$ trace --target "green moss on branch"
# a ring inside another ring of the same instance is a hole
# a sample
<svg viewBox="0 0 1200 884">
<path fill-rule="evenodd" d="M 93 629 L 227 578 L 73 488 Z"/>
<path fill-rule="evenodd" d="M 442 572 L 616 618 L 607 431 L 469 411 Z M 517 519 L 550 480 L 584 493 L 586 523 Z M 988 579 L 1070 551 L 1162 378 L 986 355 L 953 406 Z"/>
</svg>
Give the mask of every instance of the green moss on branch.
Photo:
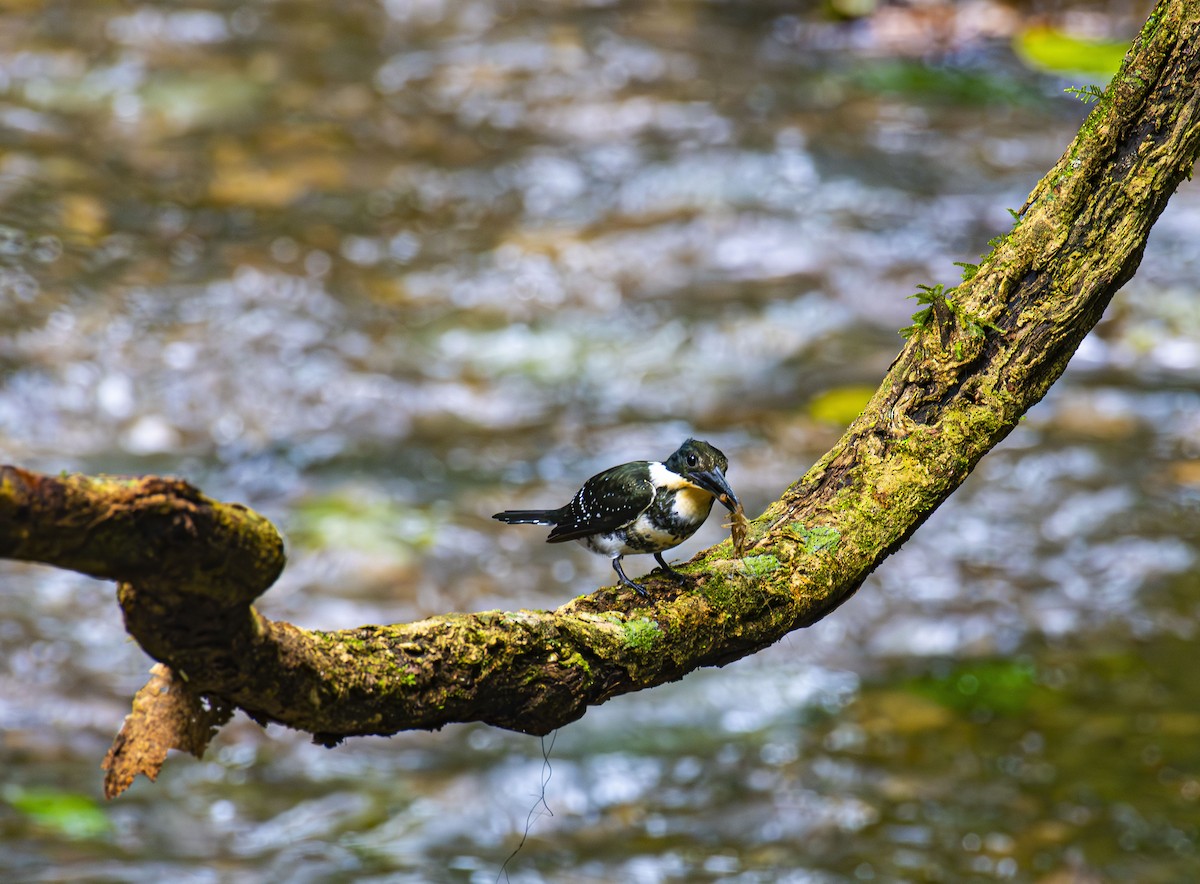
<svg viewBox="0 0 1200 884">
<path fill-rule="evenodd" d="M 267 520 L 241 507 L 215 502 L 175 479 L 47 478 L 12 467 L 0 471 L 0 556 L 40 561 L 121 581 L 118 593 L 129 631 L 152 656 L 169 664 L 193 690 L 221 698 L 258 718 L 308 730 L 328 744 L 353 734 L 383 734 L 478 720 L 529 733 L 546 733 L 614 696 L 676 679 L 699 667 L 725 664 L 822 618 L 852 595 L 876 566 L 903 543 L 1049 388 L 1117 290 L 1136 270 L 1152 224 L 1200 154 L 1200 1 L 1164 0 L 1154 12 L 1115 79 L 1061 159 L 1032 191 L 1012 229 L 953 292 L 953 316 L 915 328 L 875 395 L 835 446 L 750 526 L 748 558 L 734 559 L 727 542 L 697 555 L 688 571 L 697 576 L 686 588 L 652 575 L 648 600 L 620 588 L 605 588 L 553 610 L 451 614 L 407 624 L 330 632 L 310 631 L 260 617 L 250 603 L 273 582 L 283 563 L 282 542 Z"/>
</svg>

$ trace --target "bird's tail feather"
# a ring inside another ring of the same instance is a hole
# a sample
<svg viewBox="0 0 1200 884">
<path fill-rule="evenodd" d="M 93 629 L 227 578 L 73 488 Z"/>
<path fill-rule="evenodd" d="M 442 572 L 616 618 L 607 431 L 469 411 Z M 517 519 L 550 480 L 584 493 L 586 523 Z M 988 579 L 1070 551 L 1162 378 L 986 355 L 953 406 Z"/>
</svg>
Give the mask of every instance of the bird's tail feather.
<svg viewBox="0 0 1200 884">
<path fill-rule="evenodd" d="M 556 525 L 560 516 L 560 510 L 512 510 L 495 514 L 492 518 L 510 524 L 527 524 Z"/>
</svg>

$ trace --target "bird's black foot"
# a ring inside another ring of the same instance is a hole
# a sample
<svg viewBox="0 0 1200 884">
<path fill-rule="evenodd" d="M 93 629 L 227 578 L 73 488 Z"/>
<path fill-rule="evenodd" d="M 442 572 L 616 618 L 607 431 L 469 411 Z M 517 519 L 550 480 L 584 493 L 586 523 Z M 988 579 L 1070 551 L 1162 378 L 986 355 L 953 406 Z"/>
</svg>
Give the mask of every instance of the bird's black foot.
<svg viewBox="0 0 1200 884">
<path fill-rule="evenodd" d="M 686 584 L 689 579 L 687 576 L 675 570 L 666 562 L 661 553 L 655 553 L 654 558 L 659 564 L 663 572 L 674 581 L 681 584 Z"/>
<path fill-rule="evenodd" d="M 643 586 L 629 579 L 625 573 L 620 563 L 620 556 L 612 560 L 613 566 L 619 578 L 620 583 L 631 588 L 636 591 L 639 595 L 644 596 L 648 595 Z"/>
</svg>

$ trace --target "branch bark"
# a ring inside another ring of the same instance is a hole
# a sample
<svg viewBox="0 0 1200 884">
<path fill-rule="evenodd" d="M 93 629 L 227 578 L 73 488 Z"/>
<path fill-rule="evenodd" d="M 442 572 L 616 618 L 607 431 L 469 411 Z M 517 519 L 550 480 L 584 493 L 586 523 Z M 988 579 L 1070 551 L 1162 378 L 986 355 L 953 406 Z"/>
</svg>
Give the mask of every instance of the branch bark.
<svg viewBox="0 0 1200 884">
<path fill-rule="evenodd" d="M 907 539 L 1059 377 L 1079 343 L 1140 262 L 1150 228 L 1200 153 L 1200 0 L 1163 0 L 1154 11 L 1107 90 L 1058 164 L 1036 185 L 1013 228 L 963 284 L 939 297 L 917 325 L 868 406 L 827 454 L 751 524 L 747 558 L 734 559 L 728 541 L 699 554 L 686 569 L 697 578 L 688 588 L 652 578 L 648 600 L 610 586 L 554 610 L 449 614 L 413 623 L 329 632 L 305 630 L 261 617 L 251 604 L 283 568 L 282 540 L 267 520 L 235 504 L 218 503 L 176 480 L 38 476 L 12 467 L 0 471 L 0 556 L 48 563 L 119 581 L 118 595 L 129 631 L 152 657 L 169 665 L 194 694 L 241 708 L 260 722 L 274 721 L 311 732 L 319 742 L 476 720 L 532 734 L 546 734 L 613 696 L 672 681 L 701 666 L 722 665 L 773 643 L 789 632 L 818 621 L 851 596 L 876 566 Z"/>
</svg>

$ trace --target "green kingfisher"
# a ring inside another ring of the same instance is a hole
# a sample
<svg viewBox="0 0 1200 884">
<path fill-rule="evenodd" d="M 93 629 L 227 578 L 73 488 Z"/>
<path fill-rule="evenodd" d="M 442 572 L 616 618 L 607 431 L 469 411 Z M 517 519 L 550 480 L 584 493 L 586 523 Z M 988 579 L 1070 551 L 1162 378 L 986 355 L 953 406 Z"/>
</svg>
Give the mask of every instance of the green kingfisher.
<svg viewBox="0 0 1200 884">
<path fill-rule="evenodd" d="M 610 468 L 588 479 L 567 505 L 553 510 L 511 510 L 495 514 L 492 518 L 511 524 L 553 525 L 546 542 L 554 543 L 576 540 L 593 552 L 609 556 L 621 583 L 646 596 L 644 588 L 627 577 L 620 563 L 623 555 L 651 553 L 667 574 L 678 580 L 686 579 L 666 563 L 661 553 L 675 547 L 695 533 L 708 517 L 715 499 L 719 500 L 732 512 L 740 506 L 724 475 L 729 465 L 725 455 L 707 442 L 688 438 L 665 462 L 635 461 Z"/>
</svg>

